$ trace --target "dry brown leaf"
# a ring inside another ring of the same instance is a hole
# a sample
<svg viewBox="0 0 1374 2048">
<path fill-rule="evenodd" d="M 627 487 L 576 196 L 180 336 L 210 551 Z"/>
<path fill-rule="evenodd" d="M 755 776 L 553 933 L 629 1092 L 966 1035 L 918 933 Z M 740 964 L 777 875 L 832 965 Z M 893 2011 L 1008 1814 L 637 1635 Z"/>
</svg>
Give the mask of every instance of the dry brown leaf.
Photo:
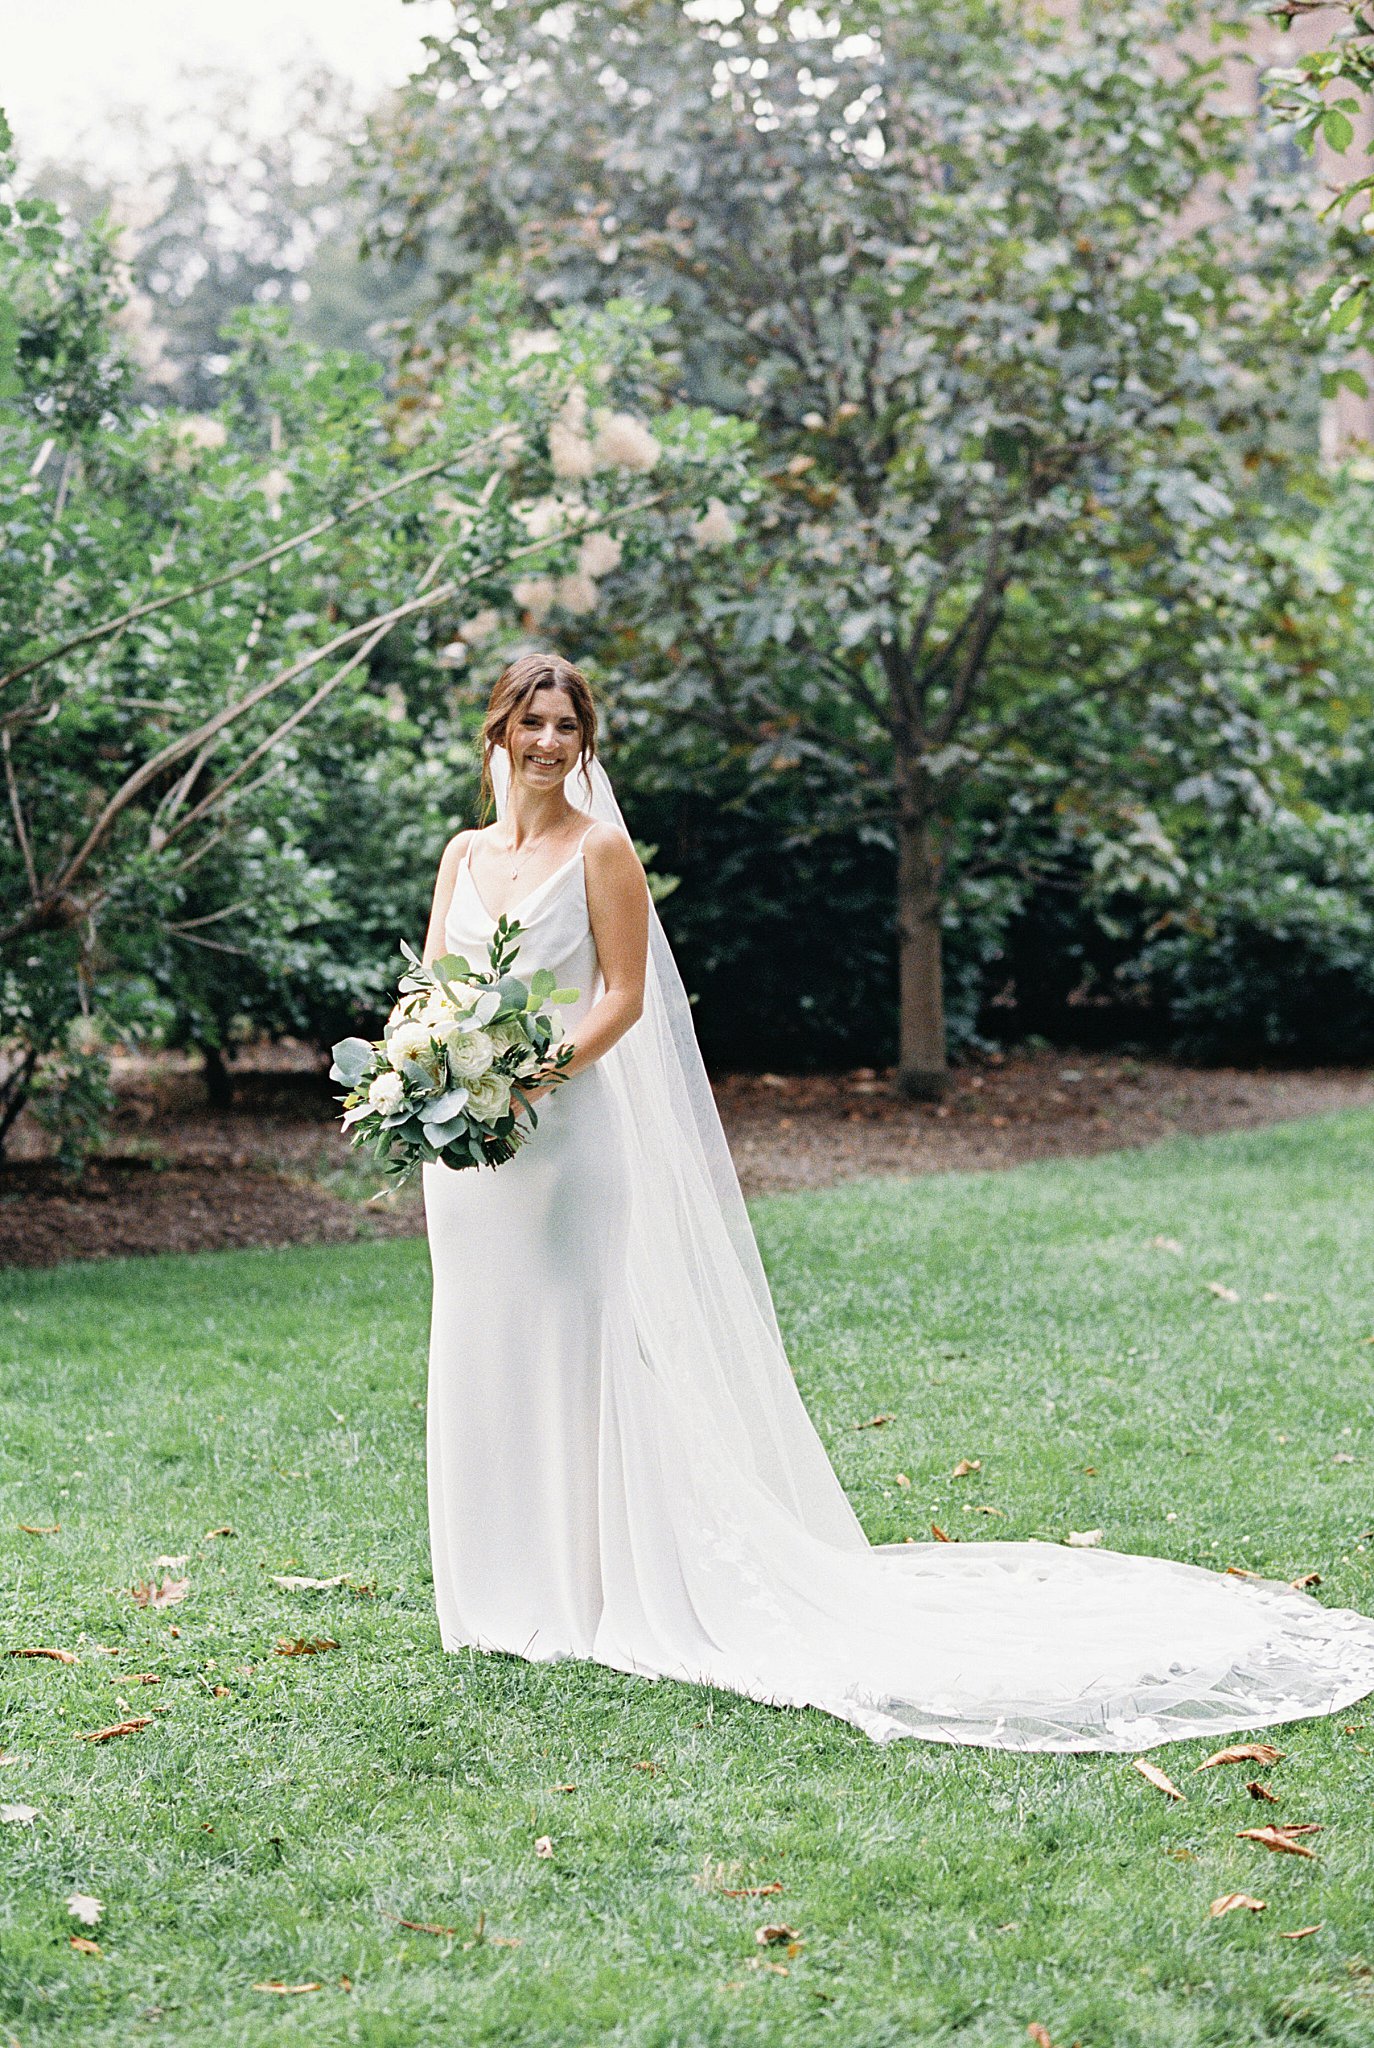
<svg viewBox="0 0 1374 2048">
<path fill-rule="evenodd" d="M 150 1672 L 130 1674 L 109 1674 L 109 1682 L 119 1685 L 155 1685 L 161 1682 L 160 1675 Z"/>
<path fill-rule="evenodd" d="M 35 1525 L 21 1524 L 17 1525 L 21 1532 L 36 1535 L 48 1535 L 60 1532 L 61 1525 L 59 1521 L 51 1525 Z"/>
<path fill-rule="evenodd" d="M 896 1485 L 905 1490 L 909 1490 L 912 1483 L 909 1475 L 899 1471 L 896 1475 Z"/>
<path fill-rule="evenodd" d="M 1295 1940 L 1307 1937 L 1319 1931 L 1323 1923 L 1316 1923 L 1294 1930 L 1285 1930 L 1281 1932 L 1278 1938 Z"/>
<path fill-rule="evenodd" d="M 768 1946 L 784 1942 L 789 1944 L 802 1940 L 799 1931 L 782 1923 L 767 1923 L 755 1930 L 755 1942 L 761 1946 Z"/>
<path fill-rule="evenodd" d="M 936 1523 L 932 1522 L 930 1526 L 933 1537 L 938 1541 L 947 1543 L 955 1540 Z"/>
<path fill-rule="evenodd" d="M 784 1888 L 781 1881 L 774 1881 L 767 1884 L 733 1889 L 722 1888 L 724 1896 L 735 1898 L 745 1898 L 780 1894 Z"/>
<path fill-rule="evenodd" d="M 1282 1759 L 1284 1753 L 1272 1744 L 1261 1742 L 1226 1747 L 1211 1755 L 1195 1768 L 1199 1772 L 1216 1766 L 1248 1761 L 1268 1766 L 1275 1764 Z"/>
<path fill-rule="evenodd" d="M 285 1656 L 310 1655 L 340 1648 L 337 1640 L 325 1638 L 314 1639 L 282 1637 L 278 1640 L 274 1648 L 274 1654 Z"/>
<path fill-rule="evenodd" d="M 1027 2027 L 1027 2037 L 1039 2048 L 1053 2048 L 1053 2042 L 1048 2030 L 1040 2022 L 1030 2022 Z"/>
<path fill-rule="evenodd" d="M 1259 1828 L 1236 1831 L 1239 1838 L 1252 1839 L 1271 1850 L 1277 1852 L 1294 1854 L 1306 1858 L 1315 1858 L 1315 1852 L 1303 1843 L 1293 1838 L 1291 1833 L 1273 1825 L 1267 1825 Z"/>
<path fill-rule="evenodd" d="M 60 1648 L 38 1647 L 9 1649 L 6 1653 L 10 1657 L 34 1659 L 46 1659 L 70 1665 L 77 1663 L 76 1654 Z"/>
<path fill-rule="evenodd" d="M 867 1420 L 851 1427 L 856 1430 L 882 1427 L 894 1420 L 896 1415 L 890 1413 L 880 1413 Z"/>
<path fill-rule="evenodd" d="M 1246 1788 L 1253 1799 L 1270 1803 L 1280 1803 L 1279 1796 L 1258 1780 L 1252 1780 L 1247 1782 Z"/>
<path fill-rule="evenodd" d="M 294 1995 L 319 1991 L 323 1988 L 322 1983 L 318 1981 L 295 1984 L 290 1984 L 277 1980 L 269 1980 L 252 1984 L 251 1988 L 256 1991 L 285 1995 Z"/>
<path fill-rule="evenodd" d="M 1294 1590 L 1304 1591 L 1311 1586 L 1322 1584 L 1321 1574 L 1313 1571 L 1301 1575 L 1293 1579 L 1290 1584 Z"/>
<path fill-rule="evenodd" d="M 202 1541 L 207 1541 L 234 1536 L 236 1532 L 230 1525 L 225 1525 L 205 1532 Z"/>
<path fill-rule="evenodd" d="M 96 1896 L 75 1891 L 68 1896 L 66 1903 L 68 1912 L 85 1926 L 92 1927 L 98 1924 L 103 1911 L 103 1902 Z"/>
<path fill-rule="evenodd" d="M 553 1793 L 568 1793 L 575 1792 L 578 1788 L 577 1784 L 572 1782 L 567 1782 L 556 1785 L 548 1789 Z"/>
<path fill-rule="evenodd" d="M 980 1471 L 982 1467 L 982 1459 L 975 1459 L 961 1458 L 952 1471 L 950 1477 L 956 1478 L 962 1477 L 974 1472 Z"/>
<path fill-rule="evenodd" d="M 1312 1834 L 1323 1831 L 1326 1824 L 1318 1823 L 1276 1823 L 1277 1831 L 1283 1834 L 1296 1836 Z"/>
<path fill-rule="evenodd" d="M 1205 1283 L 1208 1291 L 1221 1301 L 1233 1304 L 1238 1302 L 1240 1298 L 1239 1293 L 1234 1289 L 1222 1283 L 1215 1281 Z"/>
<path fill-rule="evenodd" d="M 408 1930 L 423 1932 L 432 1936 L 445 1938 L 455 1936 L 459 1930 L 455 1927 L 432 1923 L 419 1922 L 399 1916 L 384 1910 L 383 1917 Z"/>
<path fill-rule="evenodd" d="M 31 1826 L 38 1816 L 38 1809 L 22 1802 L 16 1803 L 0 1804 L 0 1825 Z"/>
<path fill-rule="evenodd" d="M 547 1860 L 552 1858 L 554 1854 L 554 1846 L 550 1837 L 542 1836 L 535 1841 L 534 1848 L 534 1854 L 539 1858 Z"/>
<path fill-rule="evenodd" d="M 136 1604 L 147 1609 L 158 1610 L 180 1602 L 188 1596 L 190 1589 L 190 1578 L 175 1580 L 165 1577 L 156 1588 L 151 1583 L 139 1582 L 130 1590 L 131 1596 Z"/>
<path fill-rule="evenodd" d="M 1159 1768 L 1145 1758 L 1134 1758 L 1131 1766 L 1153 1786 L 1172 1799 L 1183 1802 L 1185 1797 L 1169 1777 Z"/>
<path fill-rule="evenodd" d="M 1264 1574 L 1245 1568 L 1228 1565 L 1225 1569 L 1225 1575 L 1234 1576 L 1244 1580 L 1263 1582 L 1265 1578 Z"/>
<path fill-rule="evenodd" d="M 979 1503 L 963 1503 L 963 1512 L 972 1512 L 997 1517 L 1004 1517 L 1005 1512 L 999 1508 L 989 1504 Z"/>
<path fill-rule="evenodd" d="M 1212 1901 L 1209 1909 L 1210 1917 L 1220 1917 L 1234 1910 L 1241 1909 L 1259 1912 L 1266 1910 L 1266 1903 L 1242 1892 L 1236 1892 L 1224 1895 Z"/>
<path fill-rule="evenodd" d="M 659 1764 L 651 1760 L 641 1760 L 633 1763 L 632 1768 L 655 1776 L 662 1775 L 663 1767 Z"/>
<path fill-rule="evenodd" d="M 102 1743 L 113 1738 L 138 1732 L 154 1724 L 150 1716 L 129 1719 L 96 1731 L 79 1734 L 76 1739 L 97 1743 Z"/>
<path fill-rule="evenodd" d="M 86 1937 L 75 1935 L 70 1937 L 70 1945 L 73 1950 L 98 1957 L 102 1957 L 103 1953 L 98 1943 Z"/>
</svg>

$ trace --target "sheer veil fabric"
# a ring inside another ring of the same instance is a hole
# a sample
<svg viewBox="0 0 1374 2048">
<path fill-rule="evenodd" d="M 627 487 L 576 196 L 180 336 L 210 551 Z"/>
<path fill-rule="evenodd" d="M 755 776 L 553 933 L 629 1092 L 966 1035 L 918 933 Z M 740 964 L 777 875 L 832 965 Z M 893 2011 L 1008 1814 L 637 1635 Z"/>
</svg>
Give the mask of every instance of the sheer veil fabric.
<svg viewBox="0 0 1374 2048">
<path fill-rule="evenodd" d="M 529 1654 L 583 1655 L 622 1670 L 709 1684 L 779 1705 L 816 1706 L 883 1743 L 900 1737 L 1021 1750 L 1134 1751 L 1186 1736 L 1216 1736 L 1342 1709 L 1374 1690 L 1374 1620 L 1272 1582 L 1246 1581 L 1175 1561 L 1029 1540 L 870 1546 L 799 1396 L 693 1027 L 690 1005 L 659 918 L 651 905 L 646 1001 L 640 1021 L 565 1093 L 600 1071 L 616 1112 L 598 1121 L 603 1167 L 617 1187 L 611 1264 L 595 1274 L 591 1314 L 597 1357 L 592 1522 L 572 1509 L 591 1590 L 583 1632 L 545 1650 L 466 1628 L 446 1590 L 439 1601 L 449 1647 L 471 1639 Z M 626 830 L 607 773 L 596 760 L 569 778 L 568 797 L 593 818 Z M 440 1473 L 435 1525 L 437 1592 L 448 1502 Z M 499 748 L 492 763 L 499 815 L 504 815 L 510 764 Z M 500 1181 L 521 1162 L 495 1174 L 445 1176 L 458 1182 Z"/>
</svg>

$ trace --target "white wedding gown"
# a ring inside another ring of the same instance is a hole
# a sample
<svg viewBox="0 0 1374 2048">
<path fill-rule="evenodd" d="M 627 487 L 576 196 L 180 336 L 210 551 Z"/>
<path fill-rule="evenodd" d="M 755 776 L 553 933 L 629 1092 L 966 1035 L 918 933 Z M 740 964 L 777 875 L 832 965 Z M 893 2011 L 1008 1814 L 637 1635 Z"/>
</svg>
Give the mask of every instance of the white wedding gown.
<svg viewBox="0 0 1374 2048">
<path fill-rule="evenodd" d="M 818 1707 L 881 1742 L 904 1737 L 1023 1750 L 1132 1751 L 1184 1736 L 1215 1736 L 1339 1710 L 1374 1690 L 1374 1620 L 1271 1582 L 1252 1582 L 1172 1561 L 1031 1540 L 869 1545 L 796 1392 L 699 1061 L 681 988 L 655 914 L 646 1014 L 608 1055 L 545 1098 L 531 1142 L 501 1169 L 423 1169 L 434 1286 L 428 1409 L 429 1516 L 436 1605 L 442 1643 L 545 1659 L 584 1658 L 628 1672 L 704 1683 L 780 1705 Z M 566 1016 L 571 1037 L 600 989 L 580 852 L 509 911 L 525 927 L 517 972 L 546 967 L 582 995 Z M 464 866 L 448 913 L 447 948 L 484 964 L 493 922 Z M 593 815 L 620 818 L 599 763 Z"/>
</svg>

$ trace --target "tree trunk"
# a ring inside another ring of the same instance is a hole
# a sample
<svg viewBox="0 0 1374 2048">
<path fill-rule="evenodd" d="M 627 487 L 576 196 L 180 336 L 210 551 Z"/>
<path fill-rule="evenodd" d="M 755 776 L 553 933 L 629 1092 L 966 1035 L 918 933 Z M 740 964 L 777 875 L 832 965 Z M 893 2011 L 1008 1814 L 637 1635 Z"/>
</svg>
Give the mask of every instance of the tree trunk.
<svg viewBox="0 0 1374 2048">
<path fill-rule="evenodd" d="M 27 1101 L 37 1064 L 37 1054 L 31 1049 L 26 1049 L 22 1055 L 17 1055 L 12 1066 L 0 1076 L 0 1157 L 4 1156 L 5 1147 L 12 1128 Z"/>
<path fill-rule="evenodd" d="M 916 1100 L 939 1100 L 945 1089 L 948 1074 L 942 977 L 940 899 L 941 866 L 929 799 L 918 768 L 914 765 L 898 773 L 899 819 L 898 898 L 900 1045 L 897 1081 L 901 1092 Z"/>
<path fill-rule="evenodd" d="M 225 1111 L 232 1107 L 234 1096 L 234 1082 L 221 1048 L 212 1044 L 201 1044 L 199 1048 L 204 1062 L 204 1078 L 209 1102 L 215 1110 Z"/>
</svg>

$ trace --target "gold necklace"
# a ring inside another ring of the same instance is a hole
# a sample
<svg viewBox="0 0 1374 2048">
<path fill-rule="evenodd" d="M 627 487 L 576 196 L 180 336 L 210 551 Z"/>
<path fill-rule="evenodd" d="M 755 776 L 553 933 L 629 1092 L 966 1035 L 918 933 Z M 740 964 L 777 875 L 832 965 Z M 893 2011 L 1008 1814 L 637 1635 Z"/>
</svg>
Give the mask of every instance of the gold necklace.
<svg viewBox="0 0 1374 2048">
<path fill-rule="evenodd" d="M 520 860 L 514 860 L 510 870 L 511 879 L 517 878 L 531 851 L 538 849 L 548 835 L 546 833 L 525 846 L 521 851 Z M 507 849 L 508 856 L 513 856 L 515 849 L 511 847 Z"/>
</svg>

